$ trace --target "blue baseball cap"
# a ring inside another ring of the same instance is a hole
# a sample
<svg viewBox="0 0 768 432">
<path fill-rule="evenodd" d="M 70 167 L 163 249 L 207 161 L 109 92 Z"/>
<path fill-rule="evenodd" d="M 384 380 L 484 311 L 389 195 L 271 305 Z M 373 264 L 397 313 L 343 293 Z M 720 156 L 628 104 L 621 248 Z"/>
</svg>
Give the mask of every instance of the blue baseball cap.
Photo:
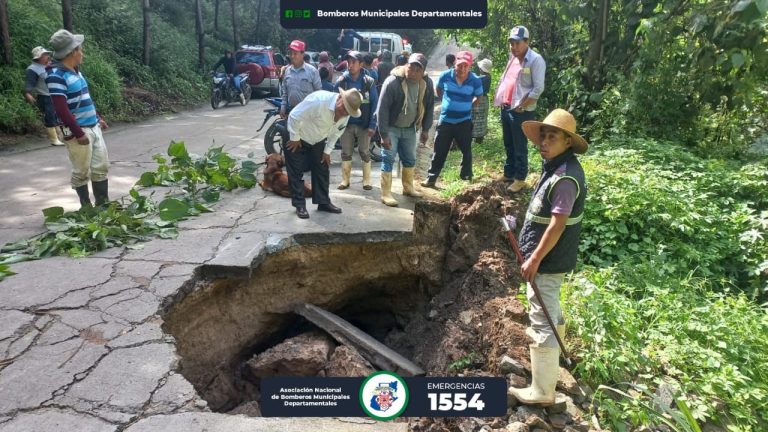
<svg viewBox="0 0 768 432">
<path fill-rule="evenodd" d="M 527 28 L 523 26 L 516 26 L 510 31 L 509 36 L 509 40 L 516 40 L 529 39 L 529 32 Z"/>
</svg>

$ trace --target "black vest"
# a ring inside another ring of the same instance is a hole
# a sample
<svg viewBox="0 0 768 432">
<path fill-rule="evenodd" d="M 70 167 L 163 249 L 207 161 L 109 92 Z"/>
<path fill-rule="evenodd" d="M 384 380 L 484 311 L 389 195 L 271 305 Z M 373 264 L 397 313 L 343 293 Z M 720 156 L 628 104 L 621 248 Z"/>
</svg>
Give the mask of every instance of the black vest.
<svg viewBox="0 0 768 432">
<path fill-rule="evenodd" d="M 543 163 L 542 175 L 534 190 L 520 235 L 520 247 L 525 259 L 529 258 L 540 242 L 551 218 L 552 205 L 550 198 L 553 190 L 558 181 L 567 178 L 574 180 L 577 185 L 577 196 L 565 229 L 555 246 L 542 260 L 538 271 L 543 274 L 566 273 L 575 269 L 586 193 L 585 177 L 582 167 L 571 149 L 564 153 L 553 159 Z"/>
</svg>

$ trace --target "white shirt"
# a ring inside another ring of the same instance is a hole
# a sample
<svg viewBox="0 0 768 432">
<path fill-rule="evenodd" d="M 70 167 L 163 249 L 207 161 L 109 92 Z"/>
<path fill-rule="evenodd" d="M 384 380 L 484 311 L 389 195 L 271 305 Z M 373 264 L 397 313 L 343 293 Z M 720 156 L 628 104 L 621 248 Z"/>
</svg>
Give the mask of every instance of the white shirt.
<svg viewBox="0 0 768 432">
<path fill-rule="evenodd" d="M 298 141 L 302 140 L 313 145 L 327 139 L 324 153 L 330 155 L 337 141 L 346 128 L 350 116 L 344 116 L 338 121 L 334 121 L 335 113 L 335 108 L 339 94 L 322 90 L 318 90 L 310 94 L 290 112 L 287 125 L 291 141 Z"/>
</svg>

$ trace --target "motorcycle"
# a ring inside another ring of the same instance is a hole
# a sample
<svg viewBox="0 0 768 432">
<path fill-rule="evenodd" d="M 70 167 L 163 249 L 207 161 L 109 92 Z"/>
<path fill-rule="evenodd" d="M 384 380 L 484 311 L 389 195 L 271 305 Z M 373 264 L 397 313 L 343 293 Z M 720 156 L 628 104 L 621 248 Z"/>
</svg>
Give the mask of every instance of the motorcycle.
<svg viewBox="0 0 768 432">
<path fill-rule="evenodd" d="M 246 105 L 250 100 L 252 91 L 249 80 L 250 76 L 249 72 L 244 72 L 238 75 L 240 79 L 240 91 L 238 92 L 231 81 L 228 75 L 225 73 L 212 72 L 212 76 L 211 105 L 214 110 L 219 108 L 223 101 L 226 107 L 229 103 L 239 99 L 240 105 Z"/>
<path fill-rule="evenodd" d="M 284 144 L 288 142 L 289 136 L 286 119 L 279 118 L 280 107 L 282 102 L 282 98 L 275 97 L 265 98 L 265 100 L 274 107 L 264 110 L 266 115 L 261 126 L 256 132 L 260 132 L 273 117 L 279 117 L 270 126 L 267 130 L 264 137 L 264 143 L 267 154 L 278 153 L 283 154 Z M 376 162 L 381 162 L 382 158 L 381 153 L 381 137 L 377 129 L 370 142 L 370 155 L 372 160 Z M 337 143 L 336 149 L 341 149 L 340 144 Z"/>
</svg>

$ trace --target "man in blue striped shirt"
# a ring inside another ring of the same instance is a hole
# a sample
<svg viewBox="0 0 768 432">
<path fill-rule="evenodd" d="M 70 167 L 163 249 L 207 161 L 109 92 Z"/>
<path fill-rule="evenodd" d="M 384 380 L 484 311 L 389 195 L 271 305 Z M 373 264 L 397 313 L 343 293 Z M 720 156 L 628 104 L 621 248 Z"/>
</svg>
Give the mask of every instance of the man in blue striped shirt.
<svg viewBox="0 0 768 432">
<path fill-rule="evenodd" d="M 421 186 L 434 188 L 437 180 L 443 167 L 452 143 L 454 139 L 462 153 L 462 158 L 460 176 L 463 180 L 471 180 L 473 175 L 472 170 L 472 152 L 471 148 L 472 132 L 471 114 L 472 108 L 478 101 L 477 97 L 483 95 L 482 80 L 469 70 L 474 59 L 472 53 L 467 51 L 457 52 L 455 67 L 442 73 L 438 80 L 436 87 L 436 96 L 442 98 L 441 113 L 436 132 L 434 151 L 427 178 Z"/>
<path fill-rule="evenodd" d="M 66 30 L 58 30 L 51 38 L 49 42 L 54 49 L 54 58 L 56 62 L 47 77 L 46 81 L 57 115 L 63 124 L 62 131 L 72 165 L 71 185 L 76 190 L 82 206 L 91 206 L 88 187 L 88 178 L 92 181 L 96 206 L 108 203 L 108 184 L 107 177 L 109 164 L 107 150 L 102 134 L 101 128 L 108 128 L 107 124 L 98 115 L 94 104 L 90 96 L 87 82 L 78 69 L 84 57 L 82 46 L 84 35 L 75 35 Z"/>
</svg>

